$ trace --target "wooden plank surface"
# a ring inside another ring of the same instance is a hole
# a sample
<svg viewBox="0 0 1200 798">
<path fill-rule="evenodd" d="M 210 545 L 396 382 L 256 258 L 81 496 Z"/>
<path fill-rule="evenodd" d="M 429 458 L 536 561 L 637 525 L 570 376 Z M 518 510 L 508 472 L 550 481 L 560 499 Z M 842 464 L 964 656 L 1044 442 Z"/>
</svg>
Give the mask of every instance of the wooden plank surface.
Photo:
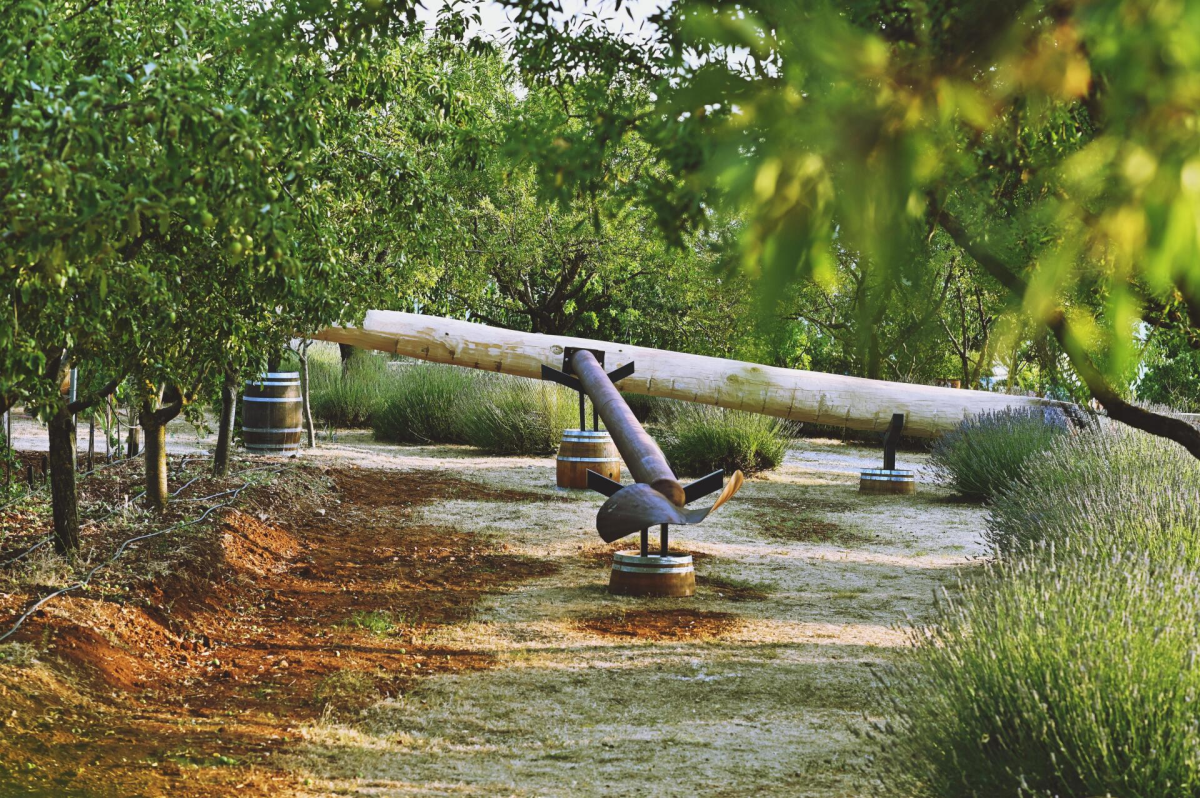
<svg viewBox="0 0 1200 798">
<path fill-rule="evenodd" d="M 1060 404 L 1049 400 L 995 393 L 901 383 L 766 366 L 745 362 L 572 337 L 519 332 L 453 319 L 391 311 L 369 310 L 360 328 L 331 327 L 320 332 L 315 338 L 453 365 L 540 379 L 542 364 L 562 368 L 566 346 L 604 351 L 607 372 L 633 360 L 637 371 L 618 385 L 622 391 L 715 405 L 801 421 L 883 433 L 895 412 L 906 414 L 904 434 L 929 438 L 954 428 L 962 419 L 982 412 L 1009 407 L 1041 407 Z"/>
</svg>

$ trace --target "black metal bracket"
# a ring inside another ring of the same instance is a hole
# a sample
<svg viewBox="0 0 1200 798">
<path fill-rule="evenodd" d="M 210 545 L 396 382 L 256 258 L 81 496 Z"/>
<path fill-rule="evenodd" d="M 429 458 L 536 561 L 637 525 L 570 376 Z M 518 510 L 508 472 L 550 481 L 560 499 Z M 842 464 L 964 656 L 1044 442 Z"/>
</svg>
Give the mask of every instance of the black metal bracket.
<svg viewBox="0 0 1200 798">
<path fill-rule="evenodd" d="M 578 392 L 582 392 L 582 386 L 577 377 L 566 373 L 550 366 L 542 365 L 541 370 L 541 379 L 545 381 L 552 381 L 558 383 Z"/>
<path fill-rule="evenodd" d="M 888 470 L 896 470 L 896 450 L 905 421 L 905 415 L 901 413 L 894 413 L 888 428 L 883 435 L 884 457 L 883 469 Z"/>
<path fill-rule="evenodd" d="M 621 483 L 608 478 L 592 470 L 587 470 L 587 487 L 592 490 L 608 497 L 612 496 L 624 487 Z"/>
<path fill-rule="evenodd" d="M 634 361 L 630 361 L 625 364 L 615 369 L 607 374 L 611 382 L 615 384 L 633 374 L 635 370 Z"/>
<path fill-rule="evenodd" d="M 563 370 L 568 372 L 572 370 L 570 364 L 570 360 L 575 353 L 581 351 L 587 351 L 591 353 L 602 367 L 605 365 L 605 352 L 601 350 L 569 346 L 564 348 L 563 363 Z"/>
<path fill-rule="evenodd" d="M 717 470 L 689 484 L 684 486 L 685 498 L 685 504 L 693 501 L 723 489 L 724 485 L 724 470 Z"/>
<path fill-rule="evenodd" d="M 541 368 L 541 380 L 556 382 L 578 392 L 582 392 L 582 386 L 576 376 L 550 366 L 543 364 Z M 634 361 L 630 361 L 606 374 L 614 384 L 631 376 L 635 371 Z M 603 366 L 603 359 L 599 358 L 600 362 Z"/>
</svg>

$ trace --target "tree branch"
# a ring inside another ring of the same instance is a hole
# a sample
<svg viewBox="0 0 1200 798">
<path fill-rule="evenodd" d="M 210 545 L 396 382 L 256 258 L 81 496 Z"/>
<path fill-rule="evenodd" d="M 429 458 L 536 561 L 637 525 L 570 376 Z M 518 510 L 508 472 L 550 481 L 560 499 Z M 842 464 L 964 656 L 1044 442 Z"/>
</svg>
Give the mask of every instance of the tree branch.
<svg viewBox="0 0 1200 798">
<path fill-rule="evenodd" d="M 1059 343 L 1075 371 L 1095 398 L 1113 419 L 1153 435 L 1173 440 L 1183 446 L 1196 458 L 1200 460 L 1200 430 L 1183 420 L 1153 412 L 1125 401 L 1115 390 L 1093 361 L 1071 329 L 1065 313 L 1061 307 L 1054 307 L 1043 321 Z M 1003 285 L 1018 299 L 1022 299 L 1028 288 L 1027 281 L 983 244 L 970 236 L 960 222 L 944 209 L 938 210 L 938 222 L 952 239 L 983 268 Z"/>
<path fill-rule="evenodd" d="M 112 380 L 97 391 L 92 392 L 81 398 L 69 404 L 67 409 L 72 414 L 79 413 L 90 408 L 113 393 L 119 386 L 124 379 L 123 375 Z"/>
</svg>

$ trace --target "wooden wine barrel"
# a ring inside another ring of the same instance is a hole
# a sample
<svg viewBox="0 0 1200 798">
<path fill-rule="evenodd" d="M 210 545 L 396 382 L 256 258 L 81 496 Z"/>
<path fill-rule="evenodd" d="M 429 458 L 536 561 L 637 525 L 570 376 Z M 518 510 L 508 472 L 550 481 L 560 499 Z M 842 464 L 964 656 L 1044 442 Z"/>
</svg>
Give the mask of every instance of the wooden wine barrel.
<svg viewBox="0 0 1200 798">
<path fill-rule="evenodd" d="M 243 399 L 242 426 L 244 444 L 251 452 L 278 453 L 295 452 L 299 450 L 303 431 L 300 382 L 298 372 L 269 372 L 261 375 L 259 379 L 246 382 Z"/>
<path fill-rule="evenodd" d="M 607 431 L 577 430 L 564 430 L 557 458 L 557 487 L 565 489 L 587 489 L 587 471 L 592 470 L 614 481 L 620 481 L 621 458 L 612 439 Z"/>
<path fill-rule="evenodd" d="M 916 485 L 914 471 L 894 469 L 866 469 L 861 472 L 859 489 L 861 493 L 876 494 L 908 494 L 915 493 Z"/>
<path fill-rule="evenodd" d="M 617 595 L 682 597 L 693 596 L 695 592 L 695 574 L 691 554 L 671 553 L 665 556 L 659 555 L 642 556 L 636 551 L 615 552 L 610 579 L 609 592 Z"/>
</svg>

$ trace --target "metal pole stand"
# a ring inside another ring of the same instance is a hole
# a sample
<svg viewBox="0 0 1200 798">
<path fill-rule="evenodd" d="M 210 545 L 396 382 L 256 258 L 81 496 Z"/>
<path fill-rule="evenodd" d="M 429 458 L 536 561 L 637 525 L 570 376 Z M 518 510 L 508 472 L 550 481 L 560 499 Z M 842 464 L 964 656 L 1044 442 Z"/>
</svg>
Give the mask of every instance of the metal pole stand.
<svg viewBox="0 0 1200 798">
<path fill-rule="evenodd" d="M 896 450 L 905 420 L 904 413 L 894 413 L 888 428 L 883 435 L 884 456 L 883 469 L 866 469 L 861 472 L 859 488 L 860 493 L 873 494 L 910 494 L 915 492 L 916 485 L 914 471 L 908 470 L 896 469 Z"/>
</svg>

